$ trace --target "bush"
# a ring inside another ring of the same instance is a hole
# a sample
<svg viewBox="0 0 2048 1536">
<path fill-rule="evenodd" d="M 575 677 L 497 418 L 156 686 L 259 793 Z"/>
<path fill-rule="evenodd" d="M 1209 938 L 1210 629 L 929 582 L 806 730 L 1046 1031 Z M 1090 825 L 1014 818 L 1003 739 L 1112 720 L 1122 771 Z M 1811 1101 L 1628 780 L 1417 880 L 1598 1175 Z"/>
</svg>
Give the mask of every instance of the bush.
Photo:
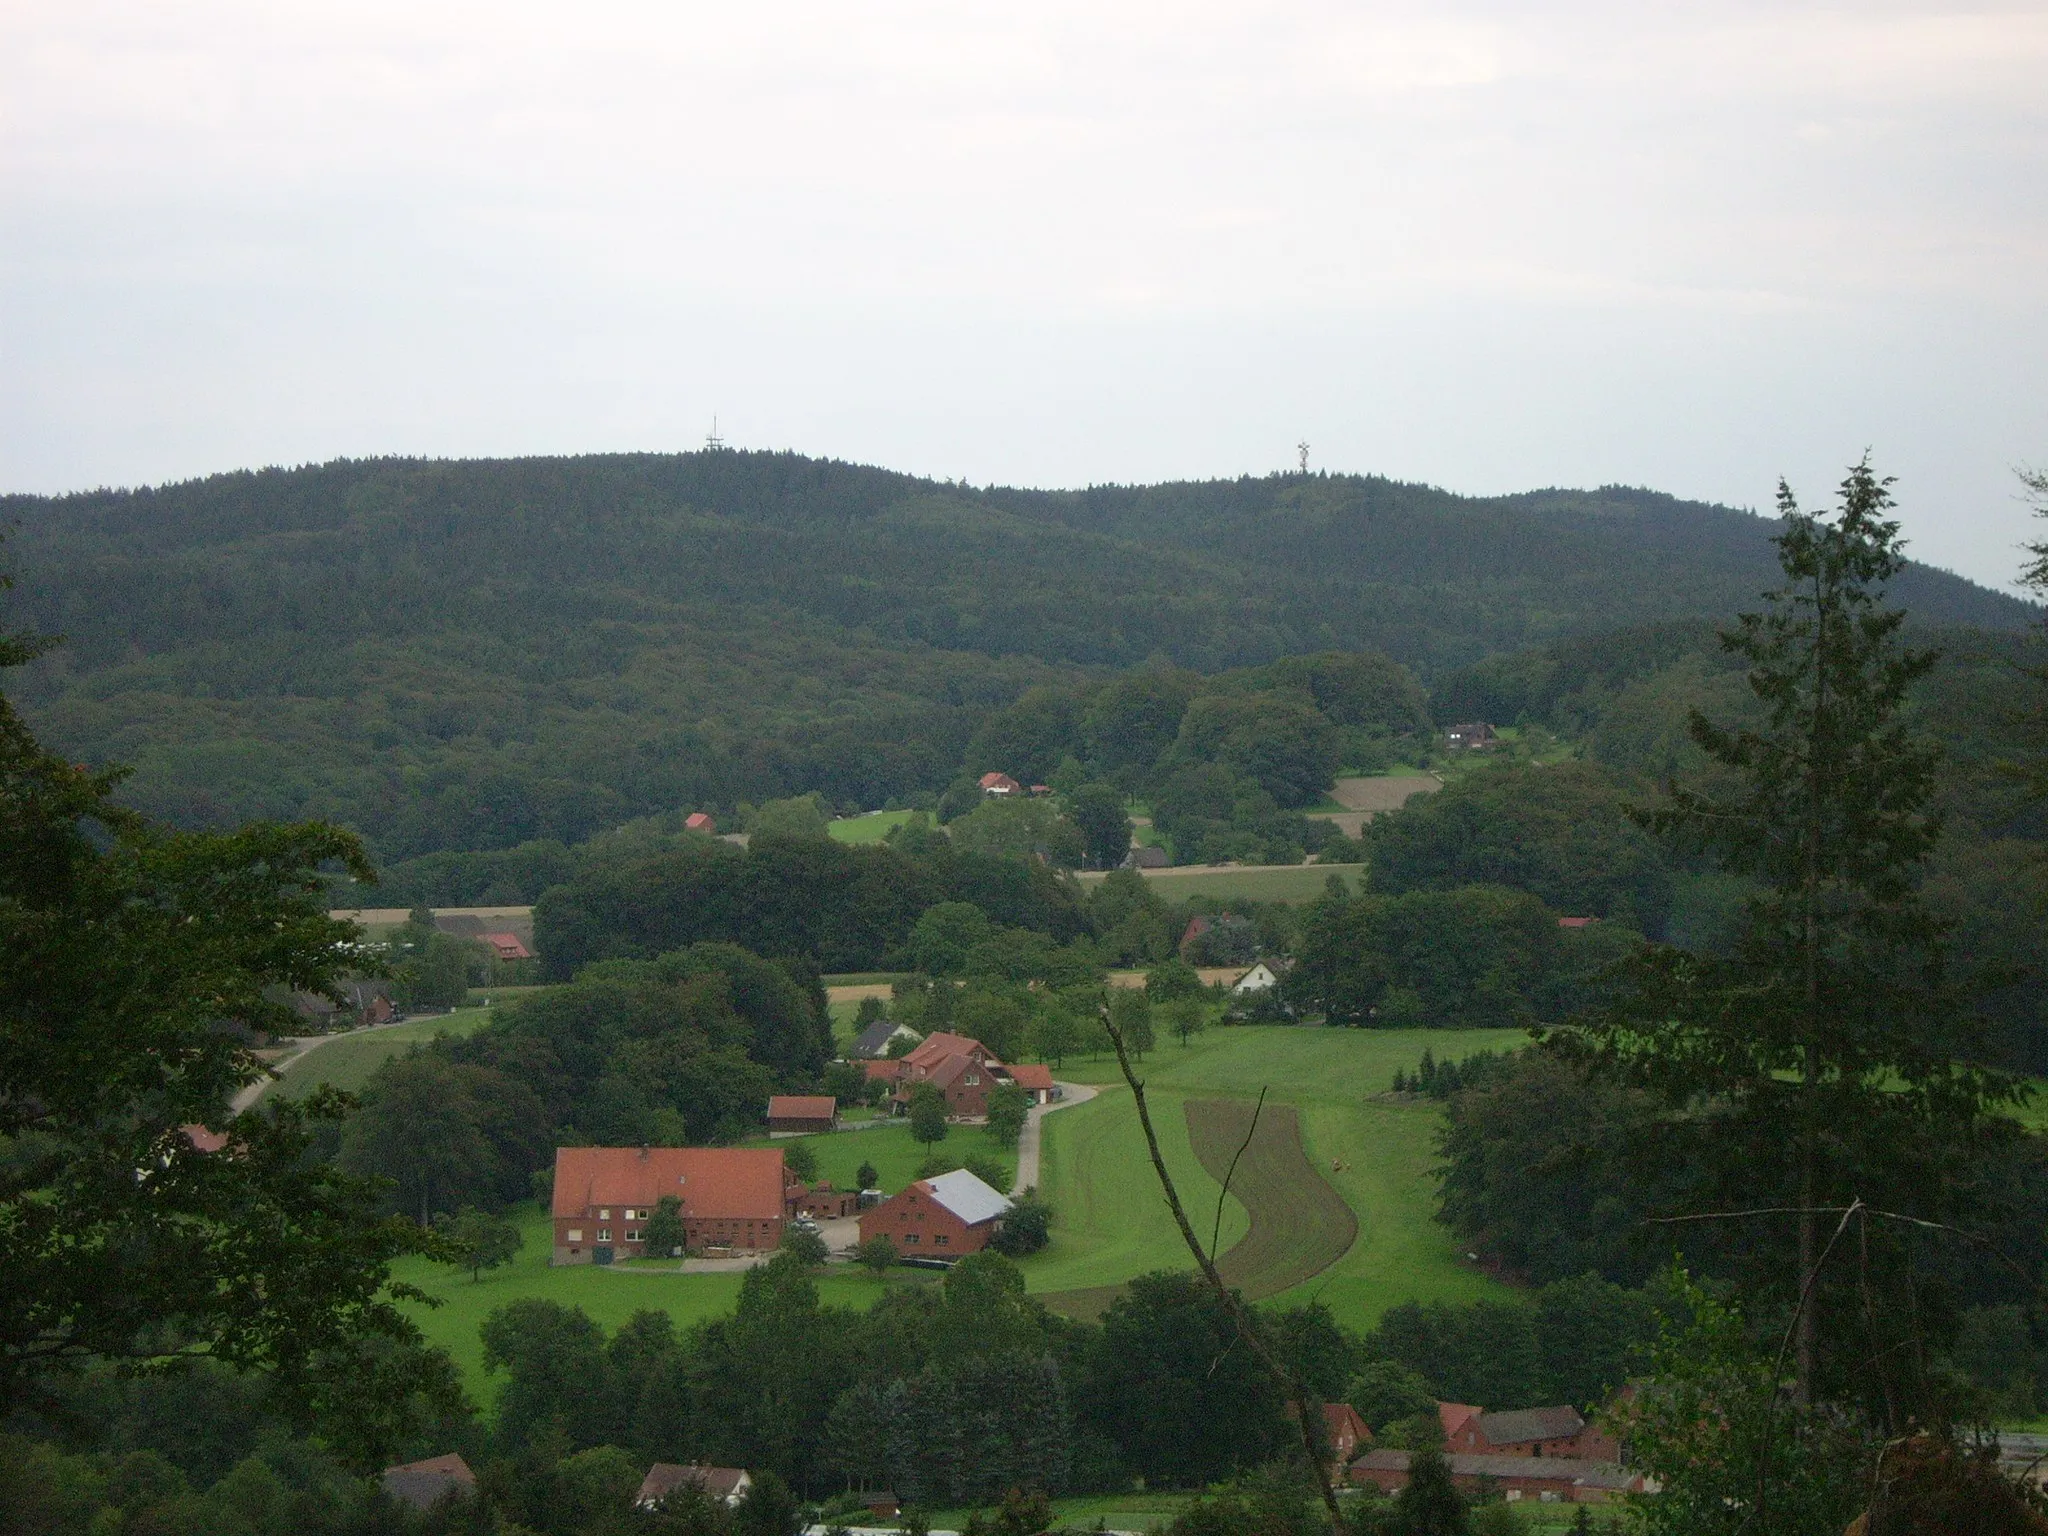
<svg viewBox="0 0 2048 1536">
<path fill-rule="evenodd" d="M 1042 1250 L 1049 1241 L 1049 1230 L 1053 1214 L 1050 1206 L 1038 1198 L 1035 1191 L 1028 1191 L 1014 1201 L 999 1230 L 989 1245 L 1010 1258 L 1022 1258 Z"/>
<path fill-rule="evenodd" d="M 829 1250 L 823 1237 L 817 1232 L 791 1224 L 785 1227 L 780 1245 L 781 1250 L 806 1267 L 819 1267 L 829 1259 Z"/>
</svg>

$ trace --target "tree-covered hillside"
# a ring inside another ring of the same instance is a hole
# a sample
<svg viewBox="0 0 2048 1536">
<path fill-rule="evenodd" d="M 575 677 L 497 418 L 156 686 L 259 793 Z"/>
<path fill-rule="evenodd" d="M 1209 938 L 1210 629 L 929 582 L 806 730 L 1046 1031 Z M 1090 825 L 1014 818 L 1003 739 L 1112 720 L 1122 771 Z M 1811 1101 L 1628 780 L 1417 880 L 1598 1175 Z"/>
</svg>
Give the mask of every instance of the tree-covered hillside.
<svg viewBox="0 0 2048 1536">
<path fill-rule="evenodd" d="M 383 858 L 577 838 L 637 816 L 815 790 L 863 807 L 946 786 L 986 717 L 1033 685 L 1161 658 L 1205 674 L 1307 652 L 1379 648 L 1432 681 L 1486 656 L 1622 623 L 1732 613 L 1771 581 L 1770 523 L 1745 514 L 1625 489 L 1476 500 L 1370 478 L 1303 476 L 1064 493 L 981 490 L 793 455 L 721 453 L 446 463 L 390 460 L 235 474 L 159 489 L 6 500 L 23 623 L 67 638 L 21 690 L 24 708 L 49 739 L 77 757 L 135 764 L 130 801 L 181 822 L 321 815 L 361 828 Z M 1915 568 L 1897 595 L 1936 622 L 2010 629 L 2025 606 L 1941 572 Z"/>
</svg>

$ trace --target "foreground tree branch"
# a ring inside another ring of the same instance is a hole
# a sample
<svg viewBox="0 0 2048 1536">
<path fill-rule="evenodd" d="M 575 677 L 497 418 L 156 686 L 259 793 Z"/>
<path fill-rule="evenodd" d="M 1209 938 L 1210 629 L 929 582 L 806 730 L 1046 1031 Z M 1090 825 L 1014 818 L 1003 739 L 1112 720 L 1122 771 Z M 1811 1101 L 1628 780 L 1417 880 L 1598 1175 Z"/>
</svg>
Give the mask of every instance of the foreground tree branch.
<svg viewBox="0 0 2048 1536">
<path fill-rule="evenodd" d="M 1152 1163 L 1168 1204 L 1185 1243 L 1206 1280 L 1224 1306 L 1238 1336 L 1272 1376 L 1294 1409 L 1304 1453 L 1311 1466 L 1335 1536 L 1342 1536 L 1346 1528 L 1313 1421 L 1321 1407 L 1311 1402 L 1296 1377 L 1277 1359 L 1241 1297 L 1222 1279 L 1211 1252 L 1205 1250 L 1191 1223 L 1163 1157 L 1147 1103 L 1143 1082 L 1135 1075 L 1123 1037 L 1104 1008 L 1101 1022 L 1116 1052 L 1123 1077 L 1131 1088 Z"/>
</svg>

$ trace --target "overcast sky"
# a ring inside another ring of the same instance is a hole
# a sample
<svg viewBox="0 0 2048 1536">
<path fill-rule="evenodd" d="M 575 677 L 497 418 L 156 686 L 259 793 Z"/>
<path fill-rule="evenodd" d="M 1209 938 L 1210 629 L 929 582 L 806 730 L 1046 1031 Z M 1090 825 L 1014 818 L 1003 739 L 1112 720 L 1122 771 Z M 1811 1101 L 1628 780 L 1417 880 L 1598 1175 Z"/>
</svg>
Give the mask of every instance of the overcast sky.
<svg viewBox="0 0 2048 1536">
<path fill-rule="evenodd" d="M 1223 475 L 1290 467 L 1304 438 L 1314 467 L 1375 472 L 1476 492 L 1621 482 L 1763 507 L 1782 473 L 1816 505 L 1865 446 L 1894 475 L 1915 554 L 1996 584 L 2009 579 L 2030 526 L 2011 467 L 2048 463 L 2048 4 L 1936 8 L 1912 4 L 1179 4 L 615 3 L 0 0 L 0 490 L 59 490 L 362 454 L 474 455 L 697 447 L 716 416 L 725 439 L 983 482 L 1054 485 Z"/>
</svg>

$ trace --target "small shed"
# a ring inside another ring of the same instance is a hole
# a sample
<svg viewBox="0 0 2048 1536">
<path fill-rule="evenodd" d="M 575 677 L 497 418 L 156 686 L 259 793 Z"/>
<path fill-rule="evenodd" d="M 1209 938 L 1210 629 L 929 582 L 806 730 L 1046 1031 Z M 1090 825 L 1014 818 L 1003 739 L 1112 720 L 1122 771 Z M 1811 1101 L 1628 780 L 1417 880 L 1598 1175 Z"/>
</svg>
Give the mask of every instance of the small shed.
<svg viewBox="0 0 2048 1536">
<path fill-rule="evenodd" d="M 474 1492 L 477 1477 L 458 1453 L 450 1453 L 416 1462 L 386 1468 L 381 1475 L 382 1488 L 387 1495 L 420 1511 L 426 1511 L 446 1497 Z"/>
<path fill-rule="evenodd" d="M 707 813 L 701 811 L 690 814 L 685 820 L 684 825 L 686 830 L 694 832 L 713 833 L 717 830 L 714 818 Z"/>
<path fill-rule="evenodd" d="M 771 1133 L 790 1134 L 814 1134 L 836 1130 L 838 1126 L 836 1100 L 833 1096 L 778 1095 L 770 1098 L 767 1109 L 768 1126 Z"/>
</svg>

